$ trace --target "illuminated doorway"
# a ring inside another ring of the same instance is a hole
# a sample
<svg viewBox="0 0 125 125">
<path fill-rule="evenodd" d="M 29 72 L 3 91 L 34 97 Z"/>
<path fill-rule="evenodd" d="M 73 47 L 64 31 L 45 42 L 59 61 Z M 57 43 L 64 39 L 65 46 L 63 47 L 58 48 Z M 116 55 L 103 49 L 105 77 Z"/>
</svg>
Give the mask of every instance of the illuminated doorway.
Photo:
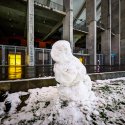
<svg viewBox="0 0 125 125">
<path fill-rule="evenodd" d="M 9 64 L 8 71 L 8 78 L 11 79 L 20 79 L 22 74 L 21 61 L 21 54 L 20 53 L 16 54 L 10 53 L 8 55 L 8 66 Z"/>
</svg>

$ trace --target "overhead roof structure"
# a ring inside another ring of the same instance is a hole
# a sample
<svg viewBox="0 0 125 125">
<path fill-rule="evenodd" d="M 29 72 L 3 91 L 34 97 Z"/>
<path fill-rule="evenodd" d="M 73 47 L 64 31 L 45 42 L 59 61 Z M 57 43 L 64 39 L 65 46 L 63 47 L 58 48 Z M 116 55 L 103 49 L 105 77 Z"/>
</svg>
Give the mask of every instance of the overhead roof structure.
<svg viewBox="0 0 125 125">
<path fill-rule="evenodd" d="M 16 33 L 24 33 L 26 29 L 26 24 L 27 20 L 26 15 L 27 17 L 27 2 L 24 0 L 11 0 L 13 1 L 7 0 L 0 0 L 0 27 L 6 35 L 8 34 L 15 33 L 16 30 Z M 38 4 L 39 1 L 36 1 L 35 4 L 35 13 L 34 17 L 35 23 L 35 33 L 36 33 L 42 36 L 45 36 L 51 32 L 53 28 L 57 26 L 60 22 L 62 22 L 64 15 L 65 17 L 65 12 L 61 11 L 56 11 L 56 8 L 55 10 L 50 7 L 43 6 L 41 3 Z M 49 10 L 51 9 L 52 11 Z"/>
<path fill-rule="evenodd" d="M 47 37 L 51 35 L 62 25 L 62 21 L 65 15 L 65 13 L 63 10 L 64 6 L 63 5 L 63 0 L 35 0 L 35 33 L 40 36 L 41 36 L 43 40 L 47 38 Z M 18 33 L 25 34 L 26 30 L 26 23 L 27 17 L 26 19 L 27 9 L 27 0 L 4 0 L 0 0 L 0 29 L 6 34 Z M 74 22 L 78 24 L 79 24 L 82 22 L 86 23 L 85 22 L 86 18 L 86 0 L 73 0 L 73 12 Z M 97 21 L 99 21 L 101 17 L 101 8 L 100 3 L 101 5 L 101 0 L 96 0 L 97 6 Z M 48 4 L 49 2 L 49 6 L 47 6 Z M 50 11 L 51 10 L 53 11 Z"/>
</svg>

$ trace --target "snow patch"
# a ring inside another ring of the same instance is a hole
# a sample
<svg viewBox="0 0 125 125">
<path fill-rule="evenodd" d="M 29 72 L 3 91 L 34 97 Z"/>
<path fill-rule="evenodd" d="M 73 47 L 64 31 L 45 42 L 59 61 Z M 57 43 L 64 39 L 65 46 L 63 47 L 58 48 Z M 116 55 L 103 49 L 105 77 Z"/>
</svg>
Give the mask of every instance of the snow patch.
<svg viewBox="0 0 125 125">
<path fill-rule="evenodd" d="M 47 124 L 58 125 L 60 124 L 65 125 L 95 125 L 93 124 L 102 125 L 112 125 L 110 124 L 116 125 L 120 125 L 118 124 L 124 125 L 125 123 L 125 119 L 124 121 L 125 115 L 125 78 L 120 78 L 120 81 L 112 79 L 111 84 L 109 84 L 105 83 L 105 80 L 100 84 L 93 83 L 93 87 L 92 88 L 96 95 L 98 99 L 97 103 L 93 105 L 88 105 L 91 104 L 91 100 L 87 105 L 87 102 L 84 104 L 80 102 L 74 101 L 65 100 L 61 100 L 58 94 L 58 88 L 56 87 L 46 87 L 34 89 L 31 89 L 27 92 L 31 94 L 25 103 L 28 104 L 22 108 L 20 112 L 19 110 L 18 112 L 0 115 L 0 124 L 3 125 L 15 125 L 19 124 L 30 125 L 49 125 Z M 11 101 L 13 102 L 14 101 L 15 93 L 13 93 L 13 97 Z M 2 105 L 5 104 L 1 102 L 0 104 Z"/>
</svg>

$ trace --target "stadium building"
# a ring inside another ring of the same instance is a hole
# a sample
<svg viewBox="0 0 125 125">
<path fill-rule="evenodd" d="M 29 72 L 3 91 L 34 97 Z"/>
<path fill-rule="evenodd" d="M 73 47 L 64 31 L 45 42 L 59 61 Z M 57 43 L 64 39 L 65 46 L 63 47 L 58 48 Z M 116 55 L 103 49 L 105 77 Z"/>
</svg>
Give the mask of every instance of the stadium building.
<svg viewBox="0 0 125 125">
<path fill-rule="evenodd" d="M 51 58 L 50 53 L 53 43 L 60 39 L 67 40 L 70 42 L 72 50 L 75 56 L 78 57 L 83 64 L 86 65 L 88 72 L 99 72 L 117 70 L 124 70 L 125 60 L 125 0 L 0 0 L 0 75 L 0 80 L 14 79 L 29 78 L 45 76 L 52 76 L 53 74 L 52 70 L 54 61 Z"/>
</svg>

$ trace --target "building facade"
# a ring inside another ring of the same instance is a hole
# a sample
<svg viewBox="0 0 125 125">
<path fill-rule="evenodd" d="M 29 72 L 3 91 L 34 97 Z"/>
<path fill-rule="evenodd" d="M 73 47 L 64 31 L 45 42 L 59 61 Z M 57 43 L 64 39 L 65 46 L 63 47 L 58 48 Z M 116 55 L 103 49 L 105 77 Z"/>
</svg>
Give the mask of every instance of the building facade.
<svg viewBox="0 0 125 125">
<path fill-rule="evenodd" d="M 53 43 L 60 39 L 68 40 L 70 42 L 72 50 L 75 56 L 79 58 L 83 64 L 96 66 L 97 65 L 108 65 L 106 66 L 116 65 L 117 66 L 125 64 L 125 6 L 124 8 L 125 0 L 11 0 L 13 1 L 5 0 L 7 1 L 1 0 L 0 3 L 0 53 L 1 63 L 0 61 L 1 69 L 1 74 L 5 74 L 7 71 L 9 75 L 12 71 L 17 72 L 21 71 L 21 76 L 23 71 L 22 66 L 24 66 L 26 73 L 26 77 L 35 77 L 34 74 L 36 74 L 36 66 L 54 65 L 50 55 L 50 50 Z M 6 77 L 15 78 L 15 74 L 10 76 Z M 19 74 L 16 78 L 22 78 Z M 18 67 L 21 66 L 21 68 Z"/>
</svg>

